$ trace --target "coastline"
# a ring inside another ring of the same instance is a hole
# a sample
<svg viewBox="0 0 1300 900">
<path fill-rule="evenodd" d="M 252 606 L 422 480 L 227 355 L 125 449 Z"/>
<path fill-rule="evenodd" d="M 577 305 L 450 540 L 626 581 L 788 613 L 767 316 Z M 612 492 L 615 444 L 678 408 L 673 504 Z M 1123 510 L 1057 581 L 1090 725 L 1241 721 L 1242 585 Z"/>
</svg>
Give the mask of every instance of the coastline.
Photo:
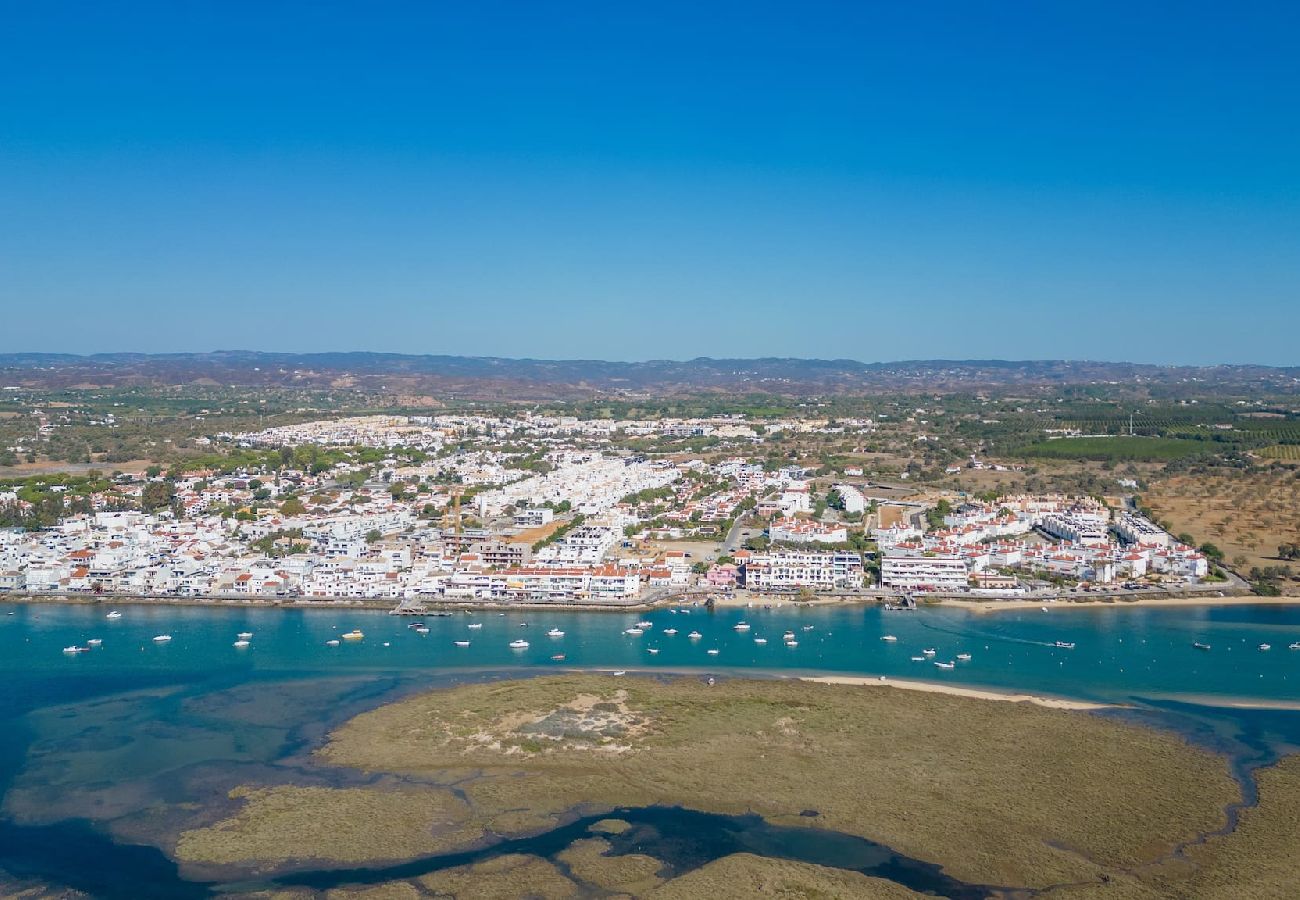
<svg viewBox="0 0 1300 900">
<path fill-rule="evenodd" d="M 928 693 L 940 693 L 964 698 L 1003 702 L 1026 703 L 1052 709 L 1076 711 L 1092 711 L 1119 707 L 1114 704 L 1068 699 L 1034 694 L 1005 692 L 991 689 L 962 687 L 943 683 L 879 677 L 873 678 L 857 676 L 825 675 L 810 676 L 792 676 L 799 680 L 818 683 L 871 687 L 884 687 Z"/>
<path fill-rule="evenodd" d="M 1058 609 L 1106 609 L 1176 607 L 1292 606 L 1300 606 L 1300 597 L 1264 597 L 1253 595 L 1244 596 L 1210 597 L 1189 596 L 1145 597 L 1133 599 L 1104 601 L 1099 599 L 1041 600 L 1020 599 L 1002 600 L 961 600 L 950 598 L 940 598 L 921 604 L 926 605 L 963 609 L 979 614 L 1012 610 L 1030 610 L 1045 607 L 1052 612 Z"/>
<path fill-rule="evenodd" d="M 0 592 L 0 604 L 128 605 L 306 610 L 317 609 L 336 610 L 346 609 L 392 611 L 398 603 L 391 598 L 329 598 L 311 599 L 252 596 L 181 597 L 166 595 L 51 593 Z M 1263 597 L 1254 595 L 1212 596 L 1183 595 L 1130 598 L 1075 597 L 1056 599 L 994 598 L 960 599 L 951 596 L 921 597 L 916 608 L 955 608 L 978 614 L 1045 607 L 1049 609 L 1101 609 L 1173 607 L 1300 606 L 1300 596 Z M 571 603 L 426 602 L 423 611 L 404 615 L 431 615 L 479 610 L 572 611 L 579 612 L 639 614 L 693 603 L 681 595 L 620 606 Z M 806 609 L 839 606 L 879 606 L 885 602 L 885 595 L 820 595 L 798 600 L 789 595 L 714 595 L 715 609 Z"/>
</svg>

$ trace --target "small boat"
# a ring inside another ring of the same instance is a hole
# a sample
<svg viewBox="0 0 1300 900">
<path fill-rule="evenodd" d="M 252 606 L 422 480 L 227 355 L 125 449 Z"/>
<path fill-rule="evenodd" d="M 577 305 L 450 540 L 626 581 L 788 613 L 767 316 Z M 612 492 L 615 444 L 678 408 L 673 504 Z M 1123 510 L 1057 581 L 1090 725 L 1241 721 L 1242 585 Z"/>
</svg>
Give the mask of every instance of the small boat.
<svg viewBox="0 0 1300 900">
<path fill-rule="evenodd" d="M 688 634 L 688 639 L 698 639 L 702 638 L 702 634 L 697 631 L 693 631 Z"/>
<path fill-rule="evenodd" d="M 1054 643 L 1055 647 L 1063 649 L 1075 649 L 1075 643 L 1073 642 L 1059 641 L 1059 640 Z"/>
<path fill-rule="evenodd" d="M 656 655 L 660 652 L 658 648 L 648 648 L 648 652 L 652 655 Z"/>
<path fill-rule="evenodd" d="M 764 645 L 767 643 L 767 639 L 762 637 L 754 637 L 754 643 L 760 645 Z"/>
<path fill-rule="evenodd" d="M 959 661 L 967 662 L 972 659 L 972 655 L 968 653 L 961 653 L 956 655 L 956 659 Z"/>
<path fill-rule="evenodd" d="M 354 641 L 364 639 L 364 633 L 358 629 L 353 629 L 352 631 L 342 634 L 341 637 L 344 640 L 349 640 Z"/>
<path fill-rule="evenodd" d="M 917 662 L 923 662 L 927 659 L 923 656 L 912 656 L 910 661 Z"/>
<path fill-rule="evenodd" d="M 470 647 L 470 641 L 466 640 L 458 640 L 454 641 L 454 645 L 458 647 Z"/>
<path fill-rule="evenodd" d="M 562 653 L 558 654 L 554 654 L 549 658 L 553 661 L 563 661 L 566 659 L 566 655 Z"/>
<path fill-rule="evenodd" d="M 84 652 L 89 648 L 84 648 L 73 645 L 68 647 L 63 648 L 63 653 L 71 655 Z"/>
<path fill-rule="evenodd" d="M 746 632 L 750 630 L 751 626 L 744 621 L 738 623 L 733 626 L 733 630 L 740 632 Z"/>
<path fill-rule="evenodd" d="M 390 642 L 383 642 L 381 646 L 386 648 L 391 646 Z"/>
<path fill-rule="evenodd" d="M 466 626 L 470 629 L 480 629 L 483 627 L 482 623 L 470 623 Z"/>
<path fill-rule="evenodd" d="M 527 649 L 530 645 L 528 641 L 520 639 L 509 642 L 509 647 L 512 649 Z"/>
<path fill-rule="evenodd" d="M 649 629 L 653 627 L 653 623 L 649 621 L 643 621 L 636 622 L 635 627 L 645 629 Z"/>
<path fill-rule="evenodd" d="M 1271 645 L 1267 643 L 1262 643 L 1257 646 L 1260 651 L 1266 651 L 1271 650 Z"/>
<path fill-rule="evenodd" d="M 721 652 L 716 648 L 712 648 L 706 651 L 708 655 L 717 655 Z"/>
<path fill-rule="evenodd" d="M 1045 612 L 1049 612 L 1048 607 L 1044 606 L 1043 606 L 1039 608 L 1041 609 L 1041 611 Z"/>
<path fill-rule="evenodd" d="M 159 643 L 164 643 L 168 642 L 172 640 L 172 636 L 169 634 L 161 634 L 153 637 L 152 641 Z"/>
<path fill-rule="evenodd" d="M 923 655 L 927 657 L 932 657 L 936 655 L 937 651 L 932 648 L 927 648 L 922 651 Z"/>
<path fill-rule="evenodd" d="M 668 628 L 663 631 L 663 634 L 670 636 L 678 634 L 678 630 L 674 628 Z"/>
<path fill-rule="evenodd" d="M 1291 650 L 1300 650 L 1300 641 L 1290 643 L 1289 648 Z"/>
<path fill-rule="evenodd" d="M 1194 642 L 1192 646 L 1195 649 L 1207 651 L 1211 650 L 1211 645 L 1199 642 Z"/>
<path fill-rule="evenodd" d="M 555 638 L 561 638 L 565 636 L 565 632 L 556 628 L 552 628 L 546 633 L 548 637 Z"/>
<path fill-rule="evenodd" d="M 879 639 L 886 642 L 897 642 L 897 637 L 893 635 L 884 635 Z"/>
<path fill-rule="evenodd" d="M 87 641 L 87 645 L 90 647 L 97 647 L 101 646 L 103 642 L 102 639 L 96 638 L 92 638 Z"/>
<path fill-rule="evenodd" d="M 795 638 L 795 632 L 788 630 L 783 633 L 783 640 L 790 640 Z"/>
<path fill-rule="evenodd" d="M 955 662 L 947 662 L 937 661 L 933 663 L 935 667 L 944 670 L 950 670 L 955 668 Z"/>
<path fill-rule="evenodd" d="M 802 625 L 802 630 L 806 632 L 814 629 L 815 625 Z"/>
<path fill-rule="evenodd" d="M 784 641 L 785 646 L 789 648 L 794 648 L 798 646 L 798 640 L 791 639 Z"/>
<path fill-rule="evenodd" d="M 237 634 L 237 638 L 241 640 L 250 640 L 253 636 L 253 632 L 241 632 Z"/>
<path fill-rule="evenodd" d="M 518 622 L 518 627 L 525 627 L 523 628 L 529 627 L 527 622 L 520 622 L 519 624 Z"/>
<path fill-rule="evenodd" d="M 233 647 L 242 649 L 250 646 L 250 641 L 242 639 L 234 642 Z"/>
<path fill-rule="evenodd" d="M 331 639 L 326 642 L 326 646 L 331 647 L 336 647 L 340 646 L 340 641 L 336 639 Z"/>
<path fill-rule="evenodd" d="M 425 623 L 421 622 L 413 622 L 408 624 L 408 629 L 416 629 L 420 628 L 425 627 Z"/>
<path fill-rule="evenodd" d="M 122 614 L 120 611 L 114 610 L 106 614 L 106 619 L 114 620 L 122 618 Z"/>
<path fill-rule="evenodd" d="M 639 636 L 644 634 L 644 629 L 634 626 L 624 630 L 624 634 L 632 636 Z"/>
<path fill-rule="evenodd" d="M 623 676 L 627 674 L 625 670 L 617 670 L 612 673 L 615 676 Z"/>
<path fill-rule="evenodd" d="M 430 633 L 430 629 L 425 626 L 420 626 L 420 627 L 413 629 L 417 634 L 426 635 Z"/>
</svg>

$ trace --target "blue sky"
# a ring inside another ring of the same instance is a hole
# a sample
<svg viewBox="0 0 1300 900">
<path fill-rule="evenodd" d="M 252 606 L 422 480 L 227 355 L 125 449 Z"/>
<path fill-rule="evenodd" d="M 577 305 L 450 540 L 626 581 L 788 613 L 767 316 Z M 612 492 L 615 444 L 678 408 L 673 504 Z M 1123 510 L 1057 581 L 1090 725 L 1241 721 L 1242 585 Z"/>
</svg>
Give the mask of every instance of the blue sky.
<svg viewBox="0 0 1300 900">
<path fill-rule="evenodd" d="M 467 2 L 0 3 L 0 351 L 355 350 L 625 359 L 774 355 L 859 358 L 1087 358 L 1179 363 L 1252 362 L 1300 365 L 1300 3 Z"/>
</svg>

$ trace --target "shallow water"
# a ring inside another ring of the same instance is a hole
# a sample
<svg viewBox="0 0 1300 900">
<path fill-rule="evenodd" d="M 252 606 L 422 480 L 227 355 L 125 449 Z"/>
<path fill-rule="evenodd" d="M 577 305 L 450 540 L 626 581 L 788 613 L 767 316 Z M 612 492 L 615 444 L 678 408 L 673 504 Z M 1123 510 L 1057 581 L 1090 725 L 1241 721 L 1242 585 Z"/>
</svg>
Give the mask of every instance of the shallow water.
<svg viewBox="0 0 1300 900">
<path fill-rule="evenodd" d="M 1158 696 L 1218 702 L 1241 698 L 1300 703 L 1300 652 L 1286 649 L 1300 638 L 1300 608 L 1273 606 L 1063 609 L 1018 611 L 981 615 L 950 608 L 890 613 L 874 607 L 694 610 L 688 615 L 657 611 L 644 616 L 655 625 L 639 638 L 622 633 L 641 615 L 566 612 L 490 613 L 425 619 L 430 634 L 420 635 L 407 627 L 409 620 L 375 611 L 295 610 L 128 606 L 121 620 L 106 621 L 104 606 L 0 606 L 0 672 L 93 678 L 204 678 L 216 673 L 349 673 L 521 667 L 600 667 L 626 669 L 771 669 L 907 677 L 1103 700 Z M 946 661 L 965 651 L 974 657 L 949 672 L 910 658 L 935 648 L 935 661 Z M 100 637 L 104 645 L 85 653 L 64 655 L 62 648 Z M 365 633 L 364 640 L 327 647 L 326 642 L 357 627 Z M 255 633 L 247 649 L 231 646 L 241 630 Z M 785 630 L 793 630 L 799 646 L 787 648 L 781 638 Z M 530 642 L 528 649 L 512 650 L 507 644 L 520 637 Z M 562 639 L 544 635 L 553 626 L 566 632 Z M 749 633 L 732 630 L 742 620 L 752 625 Z M 1072 651 L 1053 646 L 1057 640 L 1076 644 Z M 166 632 L 174 640 L 160 644 L 151 639 Z M 1213 646 L 1209 653 L 1192 648 L 1197 641 Z M 1255 649 L 1263 641 L 1274 646 L 1268 653 Z M 896 635 L 897 643 L 880 641 L 884 634 Z M 468 648 L 454 647 L 455 640 L 470 640 Z"/>
<path fill-rule="evenodd" d="M 1136 704 L 1120 714 L 1171 729 L 1232 758 L 1239 776 L 1300 746 L 1300 712 L 1283 709 L 1238 709 L 1225 705 L 1241 699 L 1286 706 L 1300 700 L 1300 653 L 1285 648 L 1300 637 L 1300 609 L 1278 607 L 1052 610 L 979 615 L 949 608 L 906 613 L 848 607 L 647 614 L 655 626 L 637 638 L 622 632 L 642 615 L 575 613 L 484 614 L 426 619 L 427 637 L 407 628 L 408 620 L 374 612 L 123 606 L 123 619 L 109 622 L 99 606 L 0 606 L 0 794 L 0 872 L 109 897 L 206 896 L 232 873 L 177 869 L 167 856 L 177 831 L 215 821 L 232 811 L 228 790 L 241 783 L 366 784 L 369 775 L 314 767 L 307 758 L 329 729 L 360 711 L 417 689 L 514 673 L 573 667 L 728 674 L 817 672 L 905 677 Z M 719 817 L 707 821 L 710 844 L 799 859 L 830 842 L 807 839 L 808 830 L 785 831 Z M 659 850 L 675 871 L 691 867 L 669 839 L 693 812 L 640 811 L 638 833 L 667 841 Z M 832 866 L 902 865 L 898 879 L 929 876 L 874 844 L 869 855 L 853 838 Z M 940 661 L 968 651 L 974 658 L 949 672 L 909 659 L 932 647 Z M 325 642 L 354 627 L 365 631 L 365 640 L 329 648 Z M 102 637 L 102 647 L 69 656 L 61 648 Z M 255 632 L 248 649 L 231 647 L 239 631 Z M 314 875 L 321 884 L 340 884 L 338 872 Z M 506 646 L 521 635 L 532 645 L 520 652 Z M 938 889 L 957 896 L 969 888 L 953 882 Z M 793 630 L 800 645 L 786 648 L 780 636 Z M 544 636 L 553 625 L 567 632 L 562 639 Z M 742 619 L 753 627 L 747 634 L 731 627 Z M 1210 652 L 1193 650 L 1193 640 L 1212 644 Z M 151 640 L 159 632 L 174 635 L 165 645 Z M 1073 651 L 1053 647 L 1056 640 L 1075 642 Z M 559 840 L 563 830 L 529 840 Z M 1275 646 L 1269 653 L 1254 649 L 1263 640 Z"/>
</svg>

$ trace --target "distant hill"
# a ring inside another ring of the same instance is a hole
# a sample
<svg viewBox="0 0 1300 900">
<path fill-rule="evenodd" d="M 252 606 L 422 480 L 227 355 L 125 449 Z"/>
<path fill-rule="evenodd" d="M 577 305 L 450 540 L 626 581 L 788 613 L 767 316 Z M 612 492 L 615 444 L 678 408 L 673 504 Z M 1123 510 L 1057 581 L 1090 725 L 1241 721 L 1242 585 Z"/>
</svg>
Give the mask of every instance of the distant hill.
<svg viewBox="0 0 1300 900">
<path fill-rule="evenodd" d="M 352 387 L 393 393 L 454 395 L 478 399 L 578 398 L 605 395 L 670 395 L 707 392 L 759 393 L 789 395 L 860 393 L 878 391 L 940 391 L 1053 387 L 1111 383 L 1169 389 L 1180 385 L 1232 393 L 1300 393 L 1300 367 L 1279 368 L 1253 365 L 1184 367 L 1082 361 L 920 360 L 882 363 L 788 358 L 660 360 L 633 362 L 590 360 L 551 360 L 355 352 L 298 354 L 244 351 L 204 353 L 74 355 L 38 353 L 0 354 L 0 379 L 4 384 L 43 388 L 153 386 L 196 384 L 309 388 Z"/>
</svg>

